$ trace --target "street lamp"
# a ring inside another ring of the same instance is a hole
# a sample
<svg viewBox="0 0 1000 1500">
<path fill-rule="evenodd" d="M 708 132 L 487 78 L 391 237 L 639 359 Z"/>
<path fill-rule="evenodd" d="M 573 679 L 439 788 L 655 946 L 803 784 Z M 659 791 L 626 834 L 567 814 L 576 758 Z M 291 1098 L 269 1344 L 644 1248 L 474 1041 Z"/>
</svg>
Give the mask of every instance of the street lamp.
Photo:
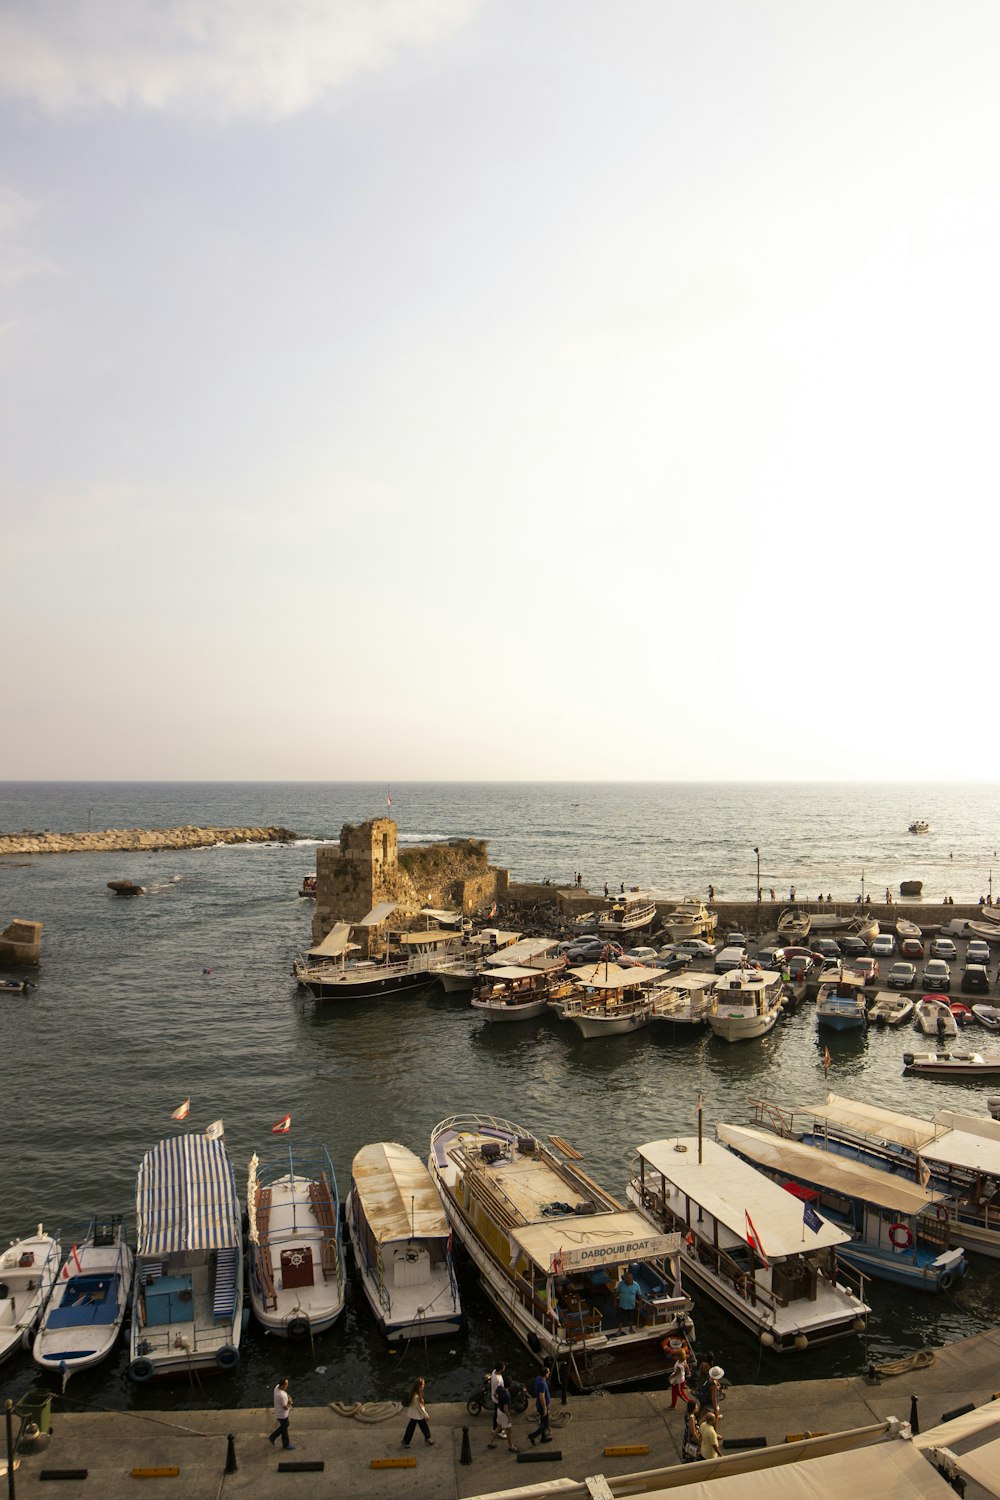
<svg viewBox="0 0 1000 1500">
<path fill-rule="evenodd" d="M 761 894 L 760 871 L 760 851 L 758 846 L 754 846 L 754 851 L 757 861 L 757 881 L 756 892 L 757 914 L 757 932 L 758 938 L 761 934 Z"/>
</svg>

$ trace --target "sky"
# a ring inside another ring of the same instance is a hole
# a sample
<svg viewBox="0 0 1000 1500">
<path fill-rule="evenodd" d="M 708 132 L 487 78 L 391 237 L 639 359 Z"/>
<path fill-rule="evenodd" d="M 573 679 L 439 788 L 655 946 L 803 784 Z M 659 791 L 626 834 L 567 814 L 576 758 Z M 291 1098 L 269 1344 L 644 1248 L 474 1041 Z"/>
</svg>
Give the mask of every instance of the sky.
<svg viewBox="0 0 1000 1500">
<path fill-rule="evenodd" d="M 323 0 L 1 0 L 0 26 L 0 779 L 714 780 L 994 779 L 989 669 L 996 555 L 1000 214 L 1000 9 L 990 0 Z"/>
</svg>

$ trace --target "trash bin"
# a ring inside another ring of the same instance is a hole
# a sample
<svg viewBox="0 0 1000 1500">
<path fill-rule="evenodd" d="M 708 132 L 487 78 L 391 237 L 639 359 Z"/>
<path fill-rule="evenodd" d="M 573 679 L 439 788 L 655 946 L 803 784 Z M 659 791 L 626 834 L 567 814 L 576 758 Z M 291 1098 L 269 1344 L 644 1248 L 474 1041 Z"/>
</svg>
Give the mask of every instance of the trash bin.
<svg viewBox="0 0 1000 1500">
<path fill-rule="evenodd" d="M 51 1431 L 51 1416 L 52 1392 L 44 1387 L 33 1387 L 18 1399 L 15 1405 L 15 1411 L 21 1419 L 24 1428 L 29 1423 L 35 1423 L 40 1433 L 47 1434 Z"/>
</svg>

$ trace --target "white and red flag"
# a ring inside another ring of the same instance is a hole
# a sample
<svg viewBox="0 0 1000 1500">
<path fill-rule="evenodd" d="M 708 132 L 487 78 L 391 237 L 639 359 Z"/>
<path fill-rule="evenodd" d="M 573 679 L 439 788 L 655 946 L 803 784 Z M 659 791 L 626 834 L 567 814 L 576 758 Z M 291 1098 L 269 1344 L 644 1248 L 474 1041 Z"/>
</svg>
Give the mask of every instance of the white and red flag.
<svg viewBox="0 0 1000 1500">
<path fill-rule="evenodd" d="M 190 1107 L 191 1101 L 189 1097 L 184 1099 L 180 1105 L 175 1110 L 171 1112 L 171 1118 L 178 1121 L 186 1119 L 190 1112 Z"/>
<path fill-rule="evenodd" d="M 271 1127 L 271 1133 L 280 1134 L 289 1132 L 291 1127 L 291 1114 L 286 1114 Z"/>
<path fill-rule="evenodd" d="M 766 1269 L 769 1265 L 760 1238 L 747 1211 L 745 1210 L 748 1246 L 755 1251 Z"/>
<path fill-rule="evenodd" d="M 210 1140 L 221 1139 L 224 1135 L 224 1122 L 220 1119 L 212 1122 L 206 1127 L 204 1134 Z"/>
</svg>

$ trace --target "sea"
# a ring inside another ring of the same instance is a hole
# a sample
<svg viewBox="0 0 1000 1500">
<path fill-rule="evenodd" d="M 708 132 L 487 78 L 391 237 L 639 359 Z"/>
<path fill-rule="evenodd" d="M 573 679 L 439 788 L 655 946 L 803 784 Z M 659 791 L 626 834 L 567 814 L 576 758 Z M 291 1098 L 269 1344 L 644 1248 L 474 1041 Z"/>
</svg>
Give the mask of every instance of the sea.
<svg viewBox="0 0 1000 1500">
<path fill-rule="evenodd" d="M 758 873 L 765 892 L 844 900 L 920 878 L 926 900 L 977 901 L 1000 875 L 1000 785 L 357 783 L 8 783 L 0 783 L 0 831 L 282 825 L 299 835 L 295 843 L 156 852 L 0 858 L 0 928 L 15 916 L 45 923 L 37 987 L 25 997 L 3 997 L 4 1112 L 0 1173 L 0 1233 L 13 1240 L 43 1223 L 70 1242 L 91 1215 L 123 1212 L 134 1227 L 135 1174 L 144 1151 L 163 1137 L 222 1118 L 239 1185 L 253 1151 L 264 1160 L 285 1148 L 270 1126 L 290 1113 L 293 1143 L 325 1142 L 346 1196 L 353 1154 L 365 1143 L 396 1139 L 424 1155 L 433 1125 L 450 1114 L 485 1110 L 574 1143 L 588 1172 L 621 1197 L 636 1144 L 695 1128 L 698 1095 L 709 1134 L 717 1121 L 747 1122 L 751 1095 L 787 1104 L 816 1101 L 827 1088 L 927 1117 L 942 1106 L 985 1114 L 981 1087 L 903 1077 L 901 1056 L 913 1033 L 831 1037 L 828 1079 L 813 1016 L 802 1007 L 759 1041 L 731 1047 L 707 1035 L 667 1041 L 653 1030 L 589 1043 L 555 1018 L 499 1028 L 481 1022 L 463 999 L 432 987 L 403 997 L 322 1006 L 295 987 L 291 959 L 309 945 L 313 903 L 297 895 L 320 842 L 338 839 L 341 825 L 388 813 L 397 821 L 401 845 L 468 836 L 488 839 L 490 859 L 520 880 L 642 886 L 662 895 L 752 899 Z M 129 1381 L 126 1343 L 104 1364 L 74 1377 L 63 1399 L 71 1410 L 263 1406 L 278 1375 L 288 1374 L 296 1399 L 306 1405 L 399 1398 L 419 1372 L 433 1401 L 464 1399 L 499 1357 L 526 1378 L 529 1360 L 459 1261 L 466 1327 L 454 1338 L 389 1346 L 378 1336 L 360 1287 L 352 1283 L 344 1318 L 312 1344 L 277 1341 L 250 1323 L 235 1373 L 139 1387 Z M 764 1382 L 861 1372 L 866 1365 L 979 1331 L 1000 1320 L 1000 1281 L 993 1263 L 974 1257 L 968 1278 L 936 1298 L 874 1283 L 868 1334 L 821 1351 L 774 1357 L 696 1294 L 697 1341 L 738 1381 Z M 0 1392 L 15 1399 L 41 1375 L 21 1353 L 0 1369 Z M 116 899 L 106 883 L 124 877 L 146 887 L 140 899 Z M 179 1126 L 170 1113 L 188 1096 L 191 1117 Z M 918 817 L 932 827 L 923 837 L 906 831 Z"/>
</svg>

